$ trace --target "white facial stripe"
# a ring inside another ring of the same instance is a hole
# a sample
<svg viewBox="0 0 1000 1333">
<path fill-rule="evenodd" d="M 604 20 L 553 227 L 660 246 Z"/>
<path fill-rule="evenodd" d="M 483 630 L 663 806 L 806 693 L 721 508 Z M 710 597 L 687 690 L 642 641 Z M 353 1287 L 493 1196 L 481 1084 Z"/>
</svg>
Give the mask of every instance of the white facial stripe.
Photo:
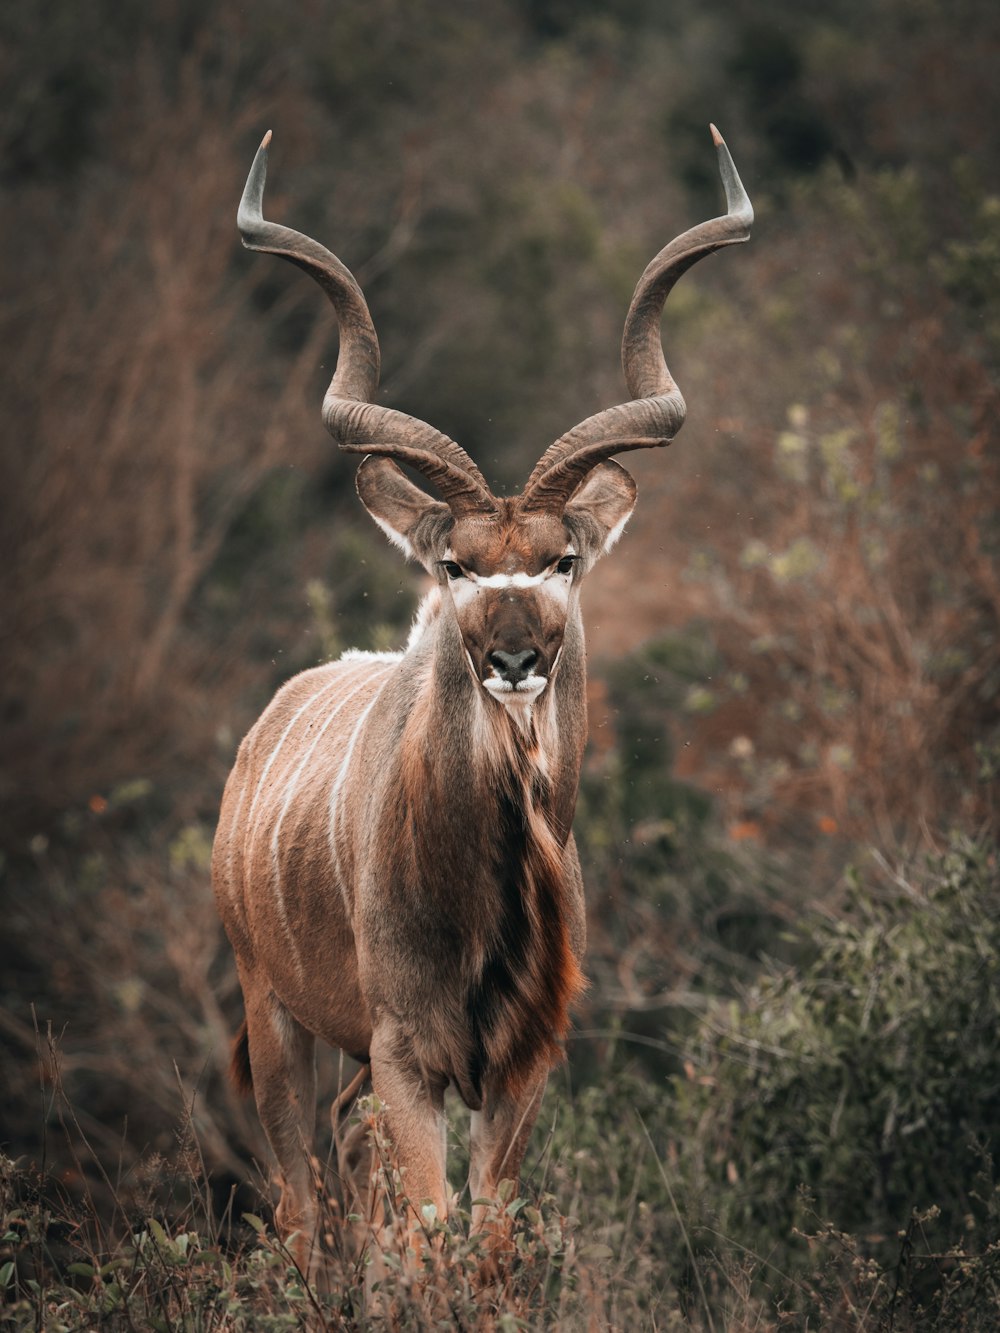
<svg viewBox="0 0 1000 1333">
<path fill-rule="evenodd" d="M 470 571 L 464 571 L 465 580 L 479 587 L 500 588 L 518 587 L 523 588 L 539 586 L 553 577 L 568 578 L 570 575 L 559 575 L 556 568 L 552 567 L 536 575 L 529 574 L 525 571 L 519 571 L 509 574 L 478 575 Z M 442 561 L 456 563 L 453 550 L 449 547 L 445 551 Z M 571 544 L 564 552 L 560 559 L 576 555 L 575 549 Z M 457 584 L 464 580 L 455 579 L 452 583 Z"/>
<path fill-rule="evenodd" d="M 537 575 L 530 575 L 525 572 L 517 572 L 510 575 L 498 574 L 487 576 L 478 576 L 469 572 L 466 577 L 480 587 L 504 588 L 513 587 L 527 588 L 540 585 L 548 579 L 551 571 L 547 571 Z"/>
<path fill-rule="evenodd" d="M 573 585 L 569 577 L 552 578 L 540 591 L 539 597 L 542 602 L 557 606 L 562 609 L 567 608 L 573 589 Z"/>
<path fill-rule="evenodd" d="M 459 611 L 475 599 L 478 594 L 478 585 L 467 579 L 457 579 L 448 583 L 449 590 L 455 606 Z"/>
<path fill-rule="evenodd" d="M 569 576 L 557 577 L 539 576 L 527 584 L 513 582 L 518 576 L 491 576 L 489 580 L 483 579 L 477 581 L 472 578 L 457 579 L 449 582 L 449 590 L 456 609 L 461 612 L 487 589 L 507 589 L 511 591 L 531 588 L 536 589 L 533 595 L 541 600 L 561 609 L 568 605 L 574 586 Z M 531 576 L 524 575 L 525 580 Z"/>
</svg>

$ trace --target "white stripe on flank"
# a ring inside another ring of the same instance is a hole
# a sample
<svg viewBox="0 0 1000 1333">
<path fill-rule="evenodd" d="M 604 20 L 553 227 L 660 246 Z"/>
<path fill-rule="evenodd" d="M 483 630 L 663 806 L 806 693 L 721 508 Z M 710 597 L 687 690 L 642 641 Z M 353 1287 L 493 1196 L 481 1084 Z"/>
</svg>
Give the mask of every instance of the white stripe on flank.
<svg viewBox="0 0 1000 1333">
<path fill-rule="evenodd" d="M 245 780 L 241 787 L 237 804 L 230 823 L 229 830 L 227 856 L 227 868 L 228 892 L 231 901 L 239 907 L 242 902 L 242 894 L 237 893 L 234 874 L 235 852 L 235 845 L 240 813 L 243 807 L 249 783 Z"/>
<path fill-rule="evenodd" d="M 338 699 L 314 737 L 291 777 L 274 828 L 271 840 L 272 876 L 277 910 L 287 937 L 300 977 L 305 977 L 301 959 L 289 922 L 281 882 L 282 878 L 279 850 L 279 839 L 282 822 L 292 802 L 299 781 L 307 763 L 327 729 L 346 704 L 379 675 L 385 675 L 392 667 L 388 666 L 374 676 L 368 675 L 362 682 Z"/>
<path fill-rule="evenodd" d="M 328 838 L 336 877 L 349 914 L 350 904 L 343 878 L 337 844 L 337 834 L 338 798 L 360 733 L 367 718 L 388 682 L 384 679 L 373 697 L 360 714 L 352 732 L 340 769 L 332 787 L 328 805 Z"/>
<path fill-rule="evenodd" d="M 264 765 L 246 820 L 245 855 L 249 860 L 255 839 L 254 815 L 268 775 L 284 744 L 296 723 L 311 706 L 332 689 L 345 683 L 344 679 L 340 677 L 326 683 L 302 705 L 297 710 L 286 725 L 278 741 Z"/>
</svg>

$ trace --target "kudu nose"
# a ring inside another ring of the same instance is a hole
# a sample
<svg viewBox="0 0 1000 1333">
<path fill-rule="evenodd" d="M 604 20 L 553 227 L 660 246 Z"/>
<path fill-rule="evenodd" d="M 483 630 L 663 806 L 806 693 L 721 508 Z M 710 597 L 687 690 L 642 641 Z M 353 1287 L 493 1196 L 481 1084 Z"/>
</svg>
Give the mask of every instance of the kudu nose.
<svg viewBox="0 0 1000 1333">
<path fill-rule="evenodd" d="M 488 658 L 490 664 L 501 678 L 515 685 L 528 677 L 540 657 L 535 649 L 526 649 L 516 653 L 509 653 L 502 650 L 494 650 L 489 653 Z"/>
</svg>

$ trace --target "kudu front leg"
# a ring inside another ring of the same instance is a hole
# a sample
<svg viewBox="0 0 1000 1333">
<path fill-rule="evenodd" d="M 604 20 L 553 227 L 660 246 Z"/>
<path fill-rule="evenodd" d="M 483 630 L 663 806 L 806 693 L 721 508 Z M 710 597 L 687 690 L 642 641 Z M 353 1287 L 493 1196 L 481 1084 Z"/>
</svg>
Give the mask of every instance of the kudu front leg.
<svg viewBox="0 0 1000 1333">
<path fill-rule="evenodd" d="M 504 1179 L 512 1181 L 516 1191 L 522 1163 L 530 1135 L 539 1111 L 547 1079 L 547 1069 L 531 1077 L 518 1096 L 500 1090 L 487 1097 L 483 1110 L 471 1113 L 470 1187 L 472 1206 L 472 1231 L 486 1233 L 490 1258 L 494 1266 L 510 1248 L 511 1221 L 505 1216 L 499 1196 L 499 1186 Z"/>
<path fill-rule="evenodd" d="M 370 1059 L 374 1092 L 385 1107 L 384 1114 L 395 1165 L 400 1169 L 403 1192 L 410 1205 L 409 1226 L 419 1229 L 424 1219 L 421 1210 L 428 1203 L 434 1206 L 438 1220 L 445 1220 L 448 1210 L 446 1175 L 446 1122 L 443 1109 L 444 1080 L 428 1080 L 420 1069 L 408 1037 L 392 1025 L 383 1023 L 374 1032 L 370 1048 Z"/>
</svg>

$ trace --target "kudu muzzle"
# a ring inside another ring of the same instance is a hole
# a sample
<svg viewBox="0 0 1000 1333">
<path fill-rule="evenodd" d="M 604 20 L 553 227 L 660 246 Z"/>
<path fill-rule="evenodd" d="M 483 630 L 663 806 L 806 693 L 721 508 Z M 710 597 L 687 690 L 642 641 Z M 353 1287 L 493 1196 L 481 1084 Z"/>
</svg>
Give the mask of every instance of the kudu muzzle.
<svg viewBox="0 0 1000 1333">
<path fill-rule="evenodd" d="M 537 698 L 549 682 L 556 664 L 565 626 L 566 607 L 545 606 L 551 600 L 535 589 L 491 589 L 478 589 L 473 601 L 477 613 L 474 624 L 463 624 L 464 617 L 459 613 L 459 621 L 471 665 L 479 683 L 496 698 L 506 703 Z"/>
</svg>

